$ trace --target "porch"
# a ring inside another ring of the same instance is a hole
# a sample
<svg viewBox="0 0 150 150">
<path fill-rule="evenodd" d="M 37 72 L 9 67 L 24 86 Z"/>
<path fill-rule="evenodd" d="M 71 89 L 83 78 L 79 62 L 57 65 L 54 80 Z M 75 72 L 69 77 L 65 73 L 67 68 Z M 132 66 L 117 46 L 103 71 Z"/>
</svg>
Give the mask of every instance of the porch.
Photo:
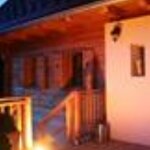
<svg viewBox="0 0 150 150">
<path fill-rule="evenodd" d="M 58 150 L 86 150 L 84 149 L 89 150 L 149 150 L 150 148 L 150 147 L 145 146 L 141 145 L 134 144 L 122 142 L 120 141 L 111 140 L 113 141 L 110 141 L 106 143 L 101 144 L 93 142 L 89 142 L 78 146 L 66 145 L 62 145 L 64 146 L 54 143 L 56 144 L 51 144 L 48 149 L 51 150 L 49 149 Z"/>
</svg>

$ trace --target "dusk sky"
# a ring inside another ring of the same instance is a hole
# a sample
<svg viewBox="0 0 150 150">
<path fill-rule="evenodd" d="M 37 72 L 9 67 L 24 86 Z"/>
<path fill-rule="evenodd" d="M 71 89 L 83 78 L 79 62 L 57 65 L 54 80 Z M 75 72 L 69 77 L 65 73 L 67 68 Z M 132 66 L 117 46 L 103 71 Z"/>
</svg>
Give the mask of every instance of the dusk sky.
<svg viewBox="0 0 150 150">
<path fill-rule="evenodd" d="M 0 0 L 0 6 L 1 6 L 8 0 Z"/>
</svg>

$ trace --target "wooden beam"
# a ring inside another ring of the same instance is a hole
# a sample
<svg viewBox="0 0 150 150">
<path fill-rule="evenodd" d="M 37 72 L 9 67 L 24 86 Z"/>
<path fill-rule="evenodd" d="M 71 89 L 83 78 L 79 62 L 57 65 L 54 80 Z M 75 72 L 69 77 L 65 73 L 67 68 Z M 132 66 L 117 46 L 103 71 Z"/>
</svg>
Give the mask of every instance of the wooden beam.
<svg viewBox="0 0 150 150">
<path fill-rule="evenodd" d="M 111 6 L 107 6 L 108 11 L 108 15 L 111 21 L 112 20 L 119 20 L 123 18 L 124 18 L 124 17 L 126 13 L 123 9 L 118 7 L 114 5 L 109 5 Z"/>
<path fill-rule="evenodd" d="M 140 0 L 138 3 L 140 7 L 146 9 L 146 10 L 150 10 L 150 1 L 148 0 Z"/>
</svg>

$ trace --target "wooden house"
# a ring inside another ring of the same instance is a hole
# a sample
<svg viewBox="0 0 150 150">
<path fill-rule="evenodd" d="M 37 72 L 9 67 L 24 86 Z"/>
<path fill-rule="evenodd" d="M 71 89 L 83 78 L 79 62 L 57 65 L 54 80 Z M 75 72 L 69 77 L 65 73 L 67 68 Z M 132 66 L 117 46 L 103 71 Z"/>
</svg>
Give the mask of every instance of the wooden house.
<svg viewBox="0 0 150 150">
<path fill-rule="evenodd" d="M 80 137 L 87 132 L 91 133 L 95 127 L 101 124 L 110 124 L 110 134 L 112 138 L 118 139 L 130 142 L 149 145 L 150 141 L 150 113 L 149 108 L 150 104 L 148 95 L 149 91 L 149 71 L 148 66 L 150 21 L 150 2 L 147 0 L 103 0 L 77 2 L 65 1 L 57 1 L 57 4 L 41 3 L 39 6 L 36 2 L 25 4 L 16 3 L 23 9 L 15 11 L 15 7 L 10 7 L 5 4 L 1 9 L 0 18 L 4 22 L 0 26 L 0 50 L 1 56 L 0 62 L 1 74 L 0 79 L 1 89 L 0 89 L 2 97 L 8 95 L 15 96 L 31 95 L 34 103 L 40 106 L 46 104 L 49 98 L 54 95 L 58 95 L 63 92 L 62 98 L 39 123 L 39 128 L 45 126 L 61 109 L 65 109 L 66 115 L 66 133 L 69 140 L 73 140 Z M 2 12 L 8 11 L 8 15 L 3 16 Z M 54 5 L 55 6 L 51 12 L 48 8 Z M 15 14 L 11 14 L 11 8 L 13 8 Z M 54 97 L 53 101 L 57 101 Z"/>
</svg>

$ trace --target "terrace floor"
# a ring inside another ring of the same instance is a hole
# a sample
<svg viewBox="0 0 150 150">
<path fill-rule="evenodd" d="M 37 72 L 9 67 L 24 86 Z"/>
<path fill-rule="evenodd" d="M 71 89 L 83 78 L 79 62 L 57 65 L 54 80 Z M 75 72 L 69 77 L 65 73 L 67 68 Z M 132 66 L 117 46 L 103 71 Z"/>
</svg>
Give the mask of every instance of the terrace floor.
<svg viewBox="0 0 150 150">
<path fill-rule="evenodd" d="M 64 112 L 63 112 L 58 115 L 58 116 L 53 118 L 48 124 L 46 124 L 45 132 L 44 136 L 40 142 L 44 142 L 43 143 L 42 145 L 46 146 L 45 150 L 150 150 L 150 147 L 141 145 L 133 144 L 128 143 L 119 141 L 112 140 L 108 142 L 103 143 L 99 143 L 95 141 L 91 142 L 86 142 L 77 146 L 70 144 L 69 145 L 65 135 L 65 123 Z M 48 110 L 44 108 L 40 107 L 34 107 L 33 112 L 34 116 L 33 119 L 34 117 L 33 125 L 34 123 L 34 128 L 36 128 L 36 125 L 41 118 L 50 110 L 48 108 Z M 39 141 L 34 140 L 37 142 L 39 142 Z M 36 133 L 35 131 L 34 133 Z"/>
<path fill-rule="evenodd" d="M 112 141 L 102 144 L 98 143 L 90 142 L 77 146 L 69 145 L 65 146 L 55 145 L 52 149 L 55 150 L 150 150 L 150 147 L 146 146 L 139 145 L 133 144 L 117 141 Z M 48 150 L 51 150 L 51 147 L 50 149 Z"/>
<path fill-rule="evenodd" d="M 76 146 L 72 144 L 68 144 L 68 141 L 66 140 L 65 133 L 64 121 L 64 117 L 63 112 L 62 114 L 51 121 L 50 124 L 48 124 L 46 132 L 44 137 L 42 137 L 43 146 L 44 145 L 46 145 L 46 150 L 150 150 L 150 146 L 146 146 L 135 144 L 128 143 L 119 141 L 112 140 L 108 142 L 103 143 L 99 143 L 95 141 L 90 142 L 86 142 L 77 146 Z M 39 108 L 37 109 L 38 113 L 36 112 L 34 116 L 35 122 L 34 124 L 36 125 L 36 121 L 40 118 L 37 118 L 41 115 L 42 117 L 42 113 L 47 113 L 42 110 L 41 112 Z"/>
</svg>

